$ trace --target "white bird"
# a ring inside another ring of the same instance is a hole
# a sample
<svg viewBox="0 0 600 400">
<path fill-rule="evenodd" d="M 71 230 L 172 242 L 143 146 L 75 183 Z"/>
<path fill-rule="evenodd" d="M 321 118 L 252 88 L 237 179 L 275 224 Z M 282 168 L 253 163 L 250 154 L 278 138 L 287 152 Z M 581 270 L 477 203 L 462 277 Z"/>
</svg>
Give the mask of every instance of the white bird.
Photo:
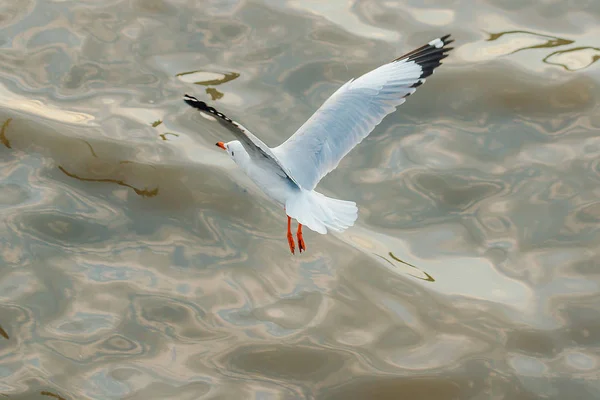
<svg viewBox="0 0 600 400">
<path fill-rule="evenodd" d="M 212 115 L 238 139 L 227 143 L 219 142 L 215 145 L 226 151 L 238 166 L 271 198 L 284 207 L 287 217 L 287 237 L 291 253 L 295 253 L 295 244 L 291 229 L 291 218 L 298 221 L 297 239 L 300 252 L 307 249 L 302 234 L 302 225 L 324 235 L 329 230 L 340 232 L 353 225 L 357 218 L 358 211 L 355 203 L 327 197 L 314 190 L 319 181 L 328 173 L 337 167 L 341 159 L 366 137 L 382 120 L 386 115 L 391 113 L 431 75 L 452 48 L 445 46 L 454 41 L 447 35 L 436 39 L 382 66 L 344 84 L 286 141 L 277 147 L 270 148 L 244 127 L 205 103 L 186 94 L 183 100 L 189 105 Z"/>
</svg>

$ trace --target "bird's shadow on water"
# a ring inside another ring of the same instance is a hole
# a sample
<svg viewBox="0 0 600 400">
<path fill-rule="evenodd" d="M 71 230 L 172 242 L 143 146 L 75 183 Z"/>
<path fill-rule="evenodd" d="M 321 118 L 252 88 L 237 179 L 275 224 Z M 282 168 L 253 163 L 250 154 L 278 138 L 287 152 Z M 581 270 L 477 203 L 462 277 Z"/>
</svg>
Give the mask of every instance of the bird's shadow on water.
<svg viewBox="0 0 600 400">
<path fill-rule="evenodd" d="M 95 138 L 101 136 L 85 131 L 85 136 L 77 135 L 78 127 L 46 125 L 27 118 L 14 116 L 9 118 L 3 118 L 0 134 L 0 141 L 6 149 L 15 152 L 38 153 L 53 160 L 56 169 L 65 177 L 82 182 L 110 184 L 128 188 L 137 195 L 144 198 L 160 197 L 163 201 L 158 201 L 158 207 L 182 209 L 193 206 L 196 202 L 195 196 L 181 180 L 195 174 L 203 175 L 194 181 L 210 185 L 219 183 L 198 166 L 184 164 L 150 163 L 138 160 L 141 146 L 121 141 Z M 142 147 L 147 151 L 153 144 L 144 144 Z M 161 140 L 157 139 L 156 145 L 161 145 Z M 88 131 L 92 128 L 84 128 Z"/>
<path fill-rule="evenodd" d="M 25 115 L 4 116 L 0 111 L 0 142 L 7 149 L 14 152 L 38 153 L 51 159 L 57 170 L 65 177 L 82 182 L 115 185 L 127 188 L 140 197 L 155 200 L 151 206 L 160 211 L 176 210 L 180 211 L 198 207 L 207 196 L 212 197 L 220 192 L 225 197 L 230 189 L 223 178 L 226 172 L 213 166 L 182 159 L 178 145 L 168 146 L 169 136 L 179 137 L 178 133 L 167 132 L 156 136 L 156 141 L 149 141 L 142 144 L 104 138 L 100 128 L 62 124 Z M 247 189 L 236 184 L 234 190 L 247 193 Z M 153 158 L 153 162 L 147 162 L 148 154 Z M 203 148 L 199 143 L 197 151 L 202 152 Z M 159 125 L 157 120 L 153 125 Z"/>
<path fill-rule="evenodd" d="M 265 224 L 266 218 L 272 218 L 276 210 L 259 196 L 239 195 L 234 191 L 247 192 L 244 184 L 229 176 L 229 171 L 213 160 L 196 162 L 182 157 L 181 146 L 169 146 L 157 136 L 154 142 L 134 143 L 106 138 L 99 127 L 71 126 L 15 113 L 7 117 L 0 110 L 0 125 L 5 127 L 3 133 L 10 146 L 0 146 L 0 152 L 5 158 L 19 164 L 34 162 L 32 173 L 45 181 L 44 186 L 58 190 L 86 202 L 92 207 L 105 207 L 127 217 L 127 225 L 133 228 L 132 234 L 140 240 L 145 240 L 146 236 L 159 231 L 182 230 L 196 238 L 203 245 L 192 251 L 197 256 L 205 256 L 210 259 L 227 258 L 242 251 L 228 236 L 239 238 L 249 236 L 270 240 L 280 239 Z M 105 232 L 111 232 L 110 221 L 92 221 L 96 216 L 89 214 L 90 221 L 84 216 L 69 215 L 68 220 L 78 219 L 75 224 L 90 232 L 100 227 Z M 35 234 L 39 234 L 39 226 L 48 224 L 36 217 Z M 124 232 L 112 230 L 111 241 Z M 217 150 L 203 148 L 199 143 L 198 151 L 212 152 Z"/>
<path fill-rule="evenodd" d="M 158 213 L 179 219 L 189 218 L 210 203 L 210 207 L 233 218 L 241 217 L 245 220 L 255 221 L 260 213 L 247 213 L 250 208 L 262 207 L 259 199 L 247 199 L 248 189 L 234 183 L 234 189 L 245 194 L 241 196 L 231 196 L 231 184 L 226 184 L 221 173 L 202 164 L 184 163 L 177 164 L 169 163 L 170 155 L 165 155 L 166 161 L 151 164 L 135 160 L 139 148 L 129 143 L 96 139 L 88 133 L 84 139 L 23 118 L 12 117 L 5 119 L 0 132 L 0 140 L 6 148 L 14 152 L 37 152 L 51 159 L 57 173 L 50 173 L 50 177 L 74 187 L 83 185 L 88 195 L 106 197 L 107 191 L 114 192 L 114 186 L 126 188 L 141 198 L 134 203 L 139 212 L 133 212 L 141 218 L 145 212 Z M 416 266 L 399 258 L 390 250 L 383 256 L 379 250 L 375 256 L 391 267 L 395 274 L 406 275 L 428 282 L 435 282 L 434 278 Z M 368 250 L 358 246 L 356 250 L 363 252 Z M 160 139 L 157 139 L 156 146 L 161 145 Z M 107 190 L 106 185 L 115 185 Z"/>
<path fill-rule="evenodd" d="M 66 400 L 68 399 L 58 394 L 48 390 L 43 390 L 38 393 L 42 396 L 53 398 L 59 400 Z M 17 397 L 12 397 L 5 394 L 0 394 L 3 398 L 13 400 L 23 399 L 27 398 L 31 398 L 29 394 L 20 395 Z"/>
<path fill-rule="evenodd" d="M 180 207 L 190 207 L 196 202 L 193 193 L 181 179 L 194 177 L 204 185 L 217 186 L 214 171 L 209 171 L 206 166 L 180 162 L 176 146 L 168 147 L 169 137 L 178 133 L 166 132 L 156 136 L 156 142 L 135 143 L 104 138 L 102 128 L 83 125 L 70 125 L 19 112 L 0 111 L 0 143 L 7 149 L 26 151 L 31 148 L 53 159 L 58 170 L 67 177 L 81 181 L 112 184 L 127 187 L 141 197 L 155 197 L 168 200 L 158 202 L 168 208 L 170 203 Z M 519 116 L 526 117 L 541 113 L 556 115 L 581 110 L 590 106 L 592 96 L 588 95 L 597 85 L 590 86 L 590 81 L 584 77 L 567 82 L 559 83 L 551 87 L 523 80 L 524 76 L 513 75 L 511 69 L 485 65 L 474 71 L 455 70 L 447 72 L 451 79 L 433 81 L 428 83 L 430 90 L 440 93 L 435 102 L 443 106 L 424 106 L 430 99 L 417 97 L 403 107 L 409 120 L 411 115 L 422 123 L 433 117 L 432 110 L 436 112 L 436 118 L 446 110 L 454 117 L 479 120 L 485 109 L 509 109 Z M 462 96 L 462 103 L 456 100 L 456 93 L 471 91 L 477 87 L 487 87 L 486 91 L 477 90 L 471 96 Z M 153 154 L 158 161 L 148 162 L 147 154 Z M 164 126 L 164 121 L 155 121 L 151 126 Z M 565 94 L 574 94 L 567 97 L 569 101 L 564 100 Z M 446 104 L 452 104 L 451 109 L 447 110 Z M 495 35 L 488 40 L 496 40 Z"/>
</svg>

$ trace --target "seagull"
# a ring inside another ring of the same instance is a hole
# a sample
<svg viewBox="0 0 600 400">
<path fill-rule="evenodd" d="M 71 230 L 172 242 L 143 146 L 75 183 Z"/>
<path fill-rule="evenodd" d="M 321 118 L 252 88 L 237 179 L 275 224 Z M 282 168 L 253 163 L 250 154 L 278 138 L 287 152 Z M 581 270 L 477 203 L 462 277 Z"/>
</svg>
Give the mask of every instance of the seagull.
<svg viewBox="0 0 600 400">
<path fill-rule="evenodd" d="M 454 41 L 448 35 L 438 38 L 367 73 L 356 79 L 352 79 L 339 88 L 295 133 L 279 146 L 271 148 L 240 124 L 232 120 L 219 111 L 194 97 L 186 94 L 183 99 L 188 105 L 212 116 L 238 139 L 226 143 L 219 141 L 216 145 L 227 152 L 232 159 L 265 194 L 283 207 L 287 216 L 287 239 L 291 253 L 295 254 L 295 244 L 291 228 L 291 219 L 298 221 L 296 236 L 300 253 L 306 249 L 301 226 L 306 226 L 317 233 L 325 234 L 329 231 L 341 232 L 354 225 L 358 215 L 358 210 L 354 202 L 330 198 L 314 190 L 324 176 L 336 168 L 342 158 L 364 139 L 387 115 L 391 113 L 422 85 L 438 66 L 452 48 L 446 46 Z"/>
</svg>

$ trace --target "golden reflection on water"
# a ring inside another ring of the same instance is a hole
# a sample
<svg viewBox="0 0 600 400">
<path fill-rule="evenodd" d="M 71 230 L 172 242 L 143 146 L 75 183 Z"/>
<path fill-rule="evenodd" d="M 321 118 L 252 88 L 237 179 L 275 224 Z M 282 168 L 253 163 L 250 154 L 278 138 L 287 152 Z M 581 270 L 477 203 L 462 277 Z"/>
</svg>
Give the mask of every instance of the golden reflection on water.
<svg viewBox="0 0 600 400">
<path fill-rule="evenodd" d="M 162 140 L 167 141 L 168 141 L 167 136 L 167 135 L 171 135 L 177 137 L 181 136 L 180 135 L 176 133 L 166 132 L 167 133 L 160 134 L 159 137 L 161 137 Z"/>
<path fill-rule="evenodd" d="M 546 56 L 543 60 L 546 64 L 555 65 L 559 66 L 563 68 L 567 71 L 573 71 L 580 70 L 586 68 L 590 66 L 600 59 L 600 48 L 594 47 L 585 46 L 581 47 L 578 47 L 571 49 L 556 51 Z M 573 57 L 565 57 L 566 59 L 561 62 L 553 62 L 549 60 L 552 58 L 560 58 L 565 55 L 571 56 L 576 52 L 580 53 L 589 52 L 592 51 L 596 54 L 590 55 L 587 63 L 580 63 L 581 66 L 577 67 L 570 66 L 568 65 L 569 61 L 572 61 Z"/>
<path fill-rule="evenodd" d="M 8 118 L 4 123 L 0 131 L 0 142 L 6 147 L 10 149 L 11 147 L 10 143 L 6 136 L 6 130 L 8 126 L 12 120 L 12 118 Z"/>
<path fill-rule="evenodd" d="M 163 141 L 167 141 L 170 140 L 166 137 L 169 135 L 177 137 L 181 136 L 180 135 L 176 133 L 170 132 L 165 132 L 158 135 Z M 150 125 L 155 128 L 164 123 L 163 122 L 162 120 L 156 120 Z M 120 163 L 127 163 L 130 161 L 122 161 Z M 90 148 L 91 150 L 91 145 Z"/>
<path fill-rule="evenodd" d="M 404 261 L 397 257 L 391 252 L 388 252 L 389 256 L 394 260 L 400 263 L 408 266 L 417 270 L 426 277 L 422 277 L 409 273 L 408 275 L 421 280 L 431 282 L 435 282 L 435 280 L 432 276 L 413 265 L 409 263 Z M 372 253 L 376 256 L 386 261 L 394 267 L 397 267 L 393 262 L 384 256 L 374 253 Z"/>
<path fill-rule="evenodd" d="M 206 88 L 206 93 L 211 96 L 212 100 L 214 101 L 219 99 L 223 97 L 224 95 L 223 93 L 214 88 Z"/>
<path fill-rule="evenodd" d="M 1 336 L 8 340 L 9 338 L 9 337 L 5 330 L 0 326 L 0 336 Z"/>
<path fill-rule="evenodd" d="M 194 84 L 208 86 L 214 86 L 222 84 L 233 80 L 239 77 L 241 75 L 235 72 L 223 73 L 209 71 L 199 70 L 194 70 L 196 71 L 182 72 L 175 75 L 186 82 L 193 82 Z M 215 75 L 220 76 L 222 77 L 214 77 Z"/>
<path fill-rule="evenodd" d="M 598 182 L 597 99 L 597 72 L 596 14 L 586 13 L 582 21 L 566 18 L 523 18 L 537 7 L 503 9 L 492 4 L 408 12 L 401 2 L 290 1 L 238 2 L 226 14 L 214 15 L 218 0 L 201 9 L 181 3 L 158 14 L 142 0 L 108 2 L 38 2 L 10 27 L 0 73 L 0 141 L 6 147 L 0 189 L 2 263 L 15 268 L 0 268 L 1 302 L 20 306 L 19 314 L 2 311 L 0 399 L 216 398 L 417 399 L 476 398 L 582 398 L 596 390 L 598 297 L 593 260 L 598 258 L 594 184 Z M 293 259 L 281 247 L 276 207 L 248 194 L 247 179 L 211 145 L 218 132 L 198 124 L 179 99 L 186 87 L 233 106 L 273 143 L 288 137 L 290 125 L 299 126 L 343 82 L 443 28 L 457 37 L 457 51 L 418 95 L 391 116 L 323 182 L 323 189 L 342 199 L 355 199 L 362 208 L 359 222 L 347 233 L 315 238 L 310 253 Z M 223 90 L 227 73 L 175 74 L 200 68 L 244 73 Z M 100 20 L 109 42 L 86 28 Z M 492 35 L 482 34 L 482 25 L 493 19 Z M 79 72 L 87 65 L 94 65 L 98 75 Z M 378 172 L 369 182 L 364 175 L 371 169 Z M 156 79 L 137 79 L 140 71 Z M 457 179 L 441 185 L 449 173 Z"/>
<path fill-rule="evenodd" d="M 122 180 L 110 178 L 88 178 L 82 177 L 74 173 L 67 171 L 63 166 L 59 165 L 58 167 L 61 172 L 70 177 L 81 181 L 88 182 L 115 183 L 121 186 L 127 187 L 133 189 L 135 193 L 143 197 L 154 197 L 158 195 L 159 190 L 158 186 L 155 188 L 150 190 L 146 188 L 140 189 L 129 184 Z M 90 143 L 84 140 L 83 141 L 88 147 L 91 153 L 94 158 L 98 158 L 98 157 Z M 120 165 L 134 163 L 134 161 L 124 160 L 119 162 Z M 167 134 L 165 134 L 160 135 L 163 140 L 168 140 L 163 136 Z M 171 135 L 180 136 L 175 134 Z"/>
<path fill-rule="evenodd" d="M 583 69 L 590 66 L 600 59 L 600 48 L 589 46 L 580 46 L 575 48 L 553 51 L 542 59 L 545 64 L 562 67 L 565 70 L 570 72 Z M 546 41 L 543 43 L 520 47 L 506 54 L 514 54 L 521 51 L 548 48 L 552 48 L 574 44 L 574 40 L 522 30 L 513 30 L 496 33 L 490 33 L 487 41 L 495 41 L 507 35 L 517 35 L 522 34 L 541 39 Z M 559 59 L 552 62 L 552 58 Z"/>
<path fill-rule="evenodd" d="M 199 70 L 194 71 L 184 72 L 176 74 L 176 76 L 185 82 L 193 83 L 198 85 L 209 86 L 217 86 L 236 79 L 241 75 L 235 72 L 228 72 L 224 73 L 211 71 Z M 223 98 L 224 94 L 215 88 L 211 87 L 207 87 L 205 91 L 210 96 L 213 101 Z"/>
<path fill-rule="evenodd" d="M 419 278 L 418 276 L 410 275 L 420 279 L 427 281 L 432 282 L 436 280 L 427 273 L 415 266 L 398 258 L 391 252 L 389 252 L 389 256 L 393 258 L 395 260 L 403 264 L 407 265 L 416 269 L 420 272 L 424 274 L 428 278 Z"/>
<path fill-rule="evenodd" d="M 160 188 L 157 187 L 151 190 L 146 188 L 142 189 L 137 188 L 121 180 L 114 179 L 108 178 L 89 178 L 81 177 L 73 173 L 68 172 L 64 167 L 58 166 L 59 170 L 69 177 L 82 181 L 91 182 L 115 183 L 121 186 L 127 187 L 133 189 L 135 193 L 143 197 L 152 197 L 157 196 Z"/>
<path fill-rule="evenodd" d="M 49 391 L 41 391 L 41 395 L 55 398 L 59 400 L 66 400 L 65 398 L 57 394 L 53 393 Z"/>
<path fill-rule="evenodd" d="M 506 35 L 523 34 L 530 35 L 547 41 L 545 43 L 528 46 L 519 48 L 509 53 L 509 54 L 513 54 L 525 50 L 544 48 L 551 48 L 574 43 L 574 41 L 553 36 L 548 35 L 540 34 L 533 32 L 522 30 L 512 30 L 514 31 L 509 31 L 489 34 L 491 35 L 486 41 L 495 41 Z"/>
</svg>

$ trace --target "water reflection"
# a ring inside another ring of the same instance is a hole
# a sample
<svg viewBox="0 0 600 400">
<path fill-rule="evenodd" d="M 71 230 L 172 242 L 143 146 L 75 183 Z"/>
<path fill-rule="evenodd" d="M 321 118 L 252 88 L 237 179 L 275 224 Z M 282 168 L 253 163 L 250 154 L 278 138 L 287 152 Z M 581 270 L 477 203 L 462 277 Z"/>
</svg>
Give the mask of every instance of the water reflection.
<svg viewBox="0 0 600 400">
<path fill-rule="evenodd" d="M 469 399 L 590 398 L 597 390 L 600 305 L 598 273 L 600 152 L 598 86 L 598 14 L 590 2 L 544 4 L 515 2 L 473 2 L 472 7 L 430 8 L 422 2 L 210 0 L 201 8 L 192 2 L 112 0 L 108 2 L 38 1 L 12 2 L 1 16 L 0 61 L 0 299 L 0 398 L 187 399 L 397 399 L 399 395 L 426 400 Z M 181 103 L 181 95 L 194 89 L 232 109 L 270 144 L 282 143 L 340 85 L 440 31 L 457 35 L 456 54 L 405 104 L 388 118 L 319 185 L 328 195 L 358 202 L 361 218 L 345 233 L 322 236 L 308 231 L 312 252 L 293 259 L 281 246 L 280 209 L 261 198 L 243 173 L 213 146 L 221 133 Z"/>
<path fill-rule="evenodd" d="M 98 156 L 94 150 L 92 146 L 88 141 L 84 140 L 83 141 L 88 147 L 90 151 L 90 152 L 94 158 L 98 158 Z"/>
<path fill-rule="evenodd" d="M 159 191 L 159 187 L 152 189 L 145 188 L 143 189 L 138 188 L 120 179 L 110 178 L 97 178 L 83 177 L 75 173 L 69 171 L 63 166 L 59 164 L 58 168 L 61 172 L 70 177 L 85 182 L 91 182 L 112 183 L 133 189 L 135 193 L 143 197 L 154 197 L 158 195 Z M 84 139 L 83 141 L 88 147 L 93 157 L 98 159 L 98 156 L 89 142 Z M 134 164 L 134 161 L 123 160 L 118 162 L 120 165 L 129 164 Z M 163 135 L 159 135 L 163 140 L 167 140 L 163 133 Z M 177 134 L 172 134 L 177 136 Z"/>
<path fill-rule="evenodd" d="M 538 49 L 551 48 L 570 45 L 576 42 L 573 40 L 522 30 L 509 31 L 489 34 L 487 41 L 496 41 L 506 36 L 514 37 L 512 44 L 513 50 L 506 54 L 514 54 L 521 51 Z M 600 48 L 589 46 L 579 46 L 573 48 L 555 51 L 545 56 L 541 61 L 547 64 L 559 66 L 563 68 L 567 71 L 574 71 L 586 68 L 590 66 L 600 58 Z M 535 42 L 530 45 L 524 45 L 523 42 Z M 539 41 L 543 43 L 534 43 Z M 509 42 L 508 46 L 511 46 Z"/>
<path fill-rule="evenodd" d="M 92 340 L 73 335 L 67 340 L 48 339 L 43 344 L 49 349 L 65 358 L 78 363 L 88 363 L 100 362 L 104 360 L 116 360 L 144 354 L 148 353 L 145 344 L 118 334 L 112 334 L 107 337 L 103 336 Z"/>
<path fill-rule="evenodd" d="M 200 70 L 185 72 L 175 74 L 181 81 L 197 84 L 197 85 L 212 86 L 220 85 L 238 78 L 240 75 L 239 73 L 233 72 L 224 73 Z"/>
<path fill-rule="evenodd" d="M 569 71 L 575 71 L 589 67 L 600 59 L 600 48 L 596 47 L 577 47 L 571 49 L 563 50 L 554 52 L 545 57 L 543 60 L 547 64 L 560 66 Z"/>
<path fill-rule="evenodd" d="M 109 178 L 88 178 L 79 176 L 76 174 L 67 171 L 64 167 L 59 165 L 58 169 L 66 175 L 72 178 L 76 179 L 80 181 L 92 182 L 115 183 L 115 184 L 133 189 L 135 193 L 143 197 L 152 197 L 157 196 L 159 192 L 159 188 L 149 189 L 146 188 L 142 189 L 137 188 L 121 180 Z"/>
<path fill-rule="evenodd" d="M 332 387 L 319 398 L 326 400 L 366 399 L 391 400 L 396 400 L 400 398 L 417 399 L 445 400 L 469 398 L 468 393 L 473 392 L 467 379 L 459 378 L 443 378 L 434 376 L 420 375 L 405 377 L 390 377 L 376 375 L 372 376 L 361 376 L 357 379 L 349 380 L 338 386 Z"/>
<path fill-rule="evenodd" d="M 41 391 L 40 394 L 44 396 L 52 397 L 59 400 L 66 400 L 65 398 L 55 393 L 48 391 Z"/>
<path fill-rule="evenodd" d="M 214 101 L 222 98 L 224 95 L 223 93 L 214 88 L 206 88 L 206 93 L 212 97 L 210 98 Z"/>
<path fill-rule="evenodd" d="M 8 334 L 6 332 L 2 327 L 1 325 L 0 328 L 0 335 L 6 339 L 8 340 L 9 338 Z"/>
<path fill-rule="evenodd" d="M 430 275 L 423 271 L 422 271 L 417 267 L 405 261 L 404 261 L 397 257 L 391 252 L 389 252 L 389 256 L 398 262 L 409 266 L 414 268 L 418 270 L 422 273 L 426 275 L 427 279 L 423 279 L 431 282 L 435 281 Z M 419 278 L 422 279 L 424 278 Z"/>
<path fill-rule="evenodd" d="M 518 36 L 512 40 L 514 40 L 514 45 L 515 49 L 509 53 L 510 55 L 521 51 L 544 48 L 551 48 L 571 44 L 575 42 L 573 40 L 565 39 L 554 36 L 546 35 L 524 30 L 514 30 L 510 31 L 488 34 L 490 35 L 487 41 L 495 41 L 505 36 Z M 520 42 L 525 41 L 522 39 L 528 39 L 536 42 L 538 38 L 542 43 L 523 46 Z M 524 47 L 517 47 L 522 46 Z"/>
<path fill-rule="evenodd" d="M 416 269 L 422 274 L 426 276 L 424 277 L 412 274 L 407 274 L 418 279 L 431 282 L 435 282 L 435 279 L 425 272 L 420 270 L 415 266 L 402 260 L 398 258 L 391 252 L 388 252 L 389 256 L 394 260 L 401 264 L 403 264 Z M 394 269 L 396 266 L 392 261 L 385 257 L 379 254 L 374 254 L 374 255 L 388 262 Z"/>
<path fill-rule="evenodd" d="M 170 135 L 175 137 L 179 137 L 180 135 L 176 133 L 167 132 L 165 133 L 159 135 L 159 136 L 162 140 L 167 141 L 168 141 L 167 135 Z"/>
<path fill-rule="evenodd" d="M 4 123 L 1 128 L 0 131 L 0 142 L 6 147 L 10 149 L 11 147 L 10 142 L 6 136 L 6 130 L 12 120 L 12 118 L 8 118 Z"/>
</svg>

